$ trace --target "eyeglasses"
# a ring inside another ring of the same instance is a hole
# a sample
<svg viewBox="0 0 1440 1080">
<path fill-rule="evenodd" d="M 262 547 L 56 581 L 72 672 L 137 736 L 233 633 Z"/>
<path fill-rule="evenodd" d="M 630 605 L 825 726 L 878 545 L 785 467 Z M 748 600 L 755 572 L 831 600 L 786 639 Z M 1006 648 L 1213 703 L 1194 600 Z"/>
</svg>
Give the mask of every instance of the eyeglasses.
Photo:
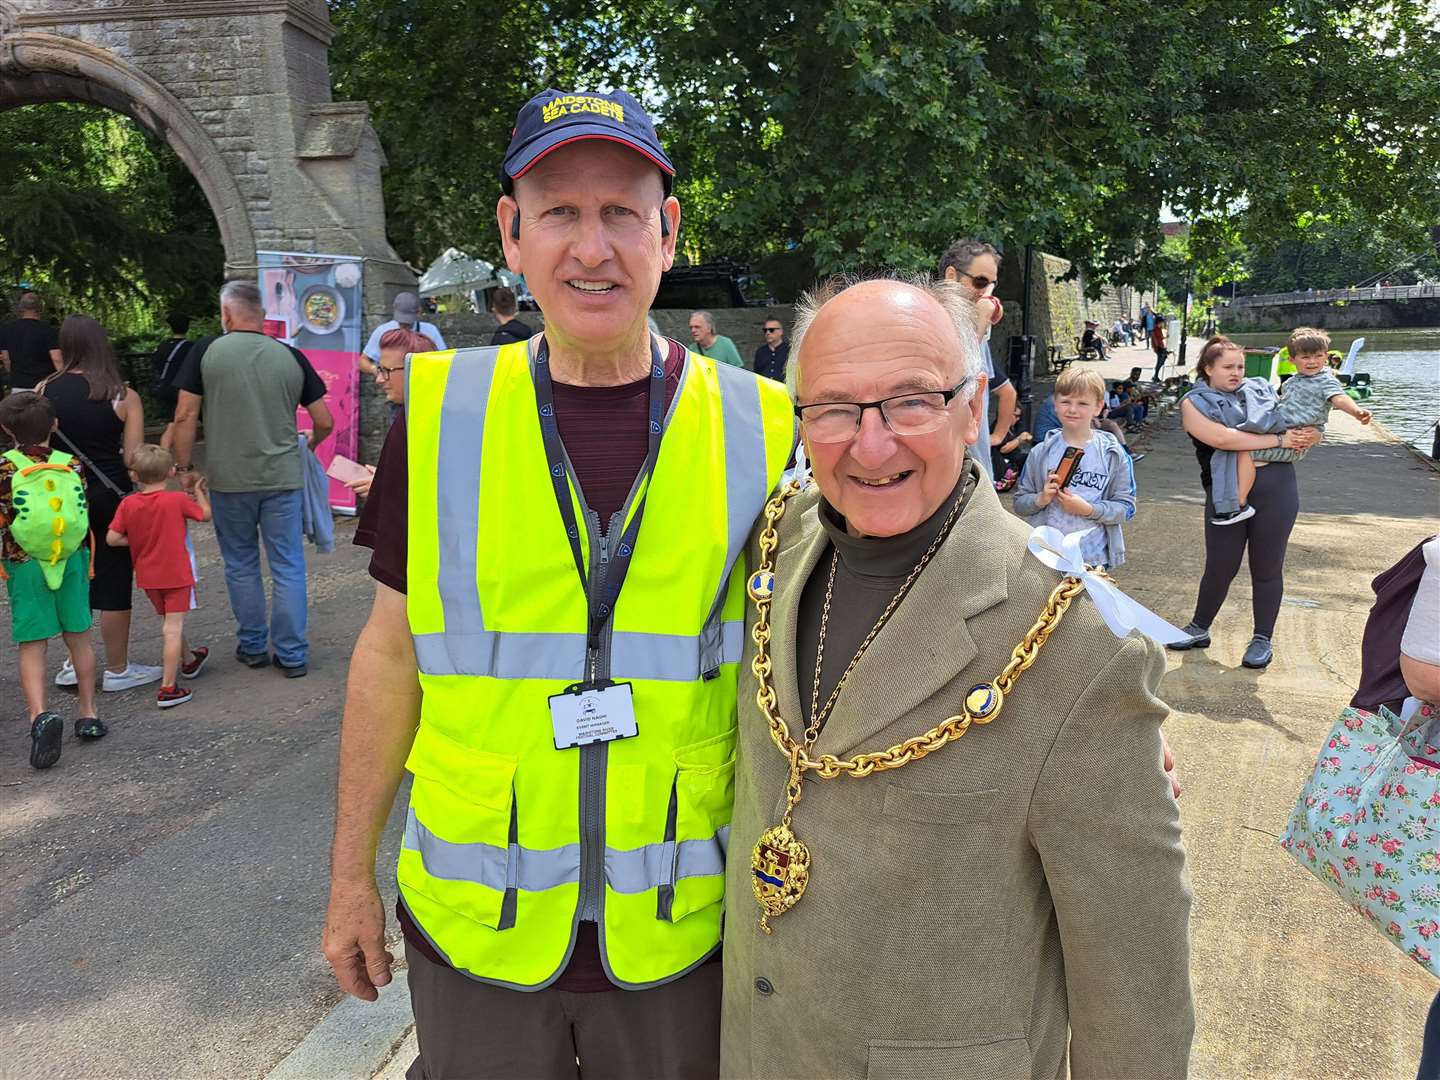
<svg viewBox="0 0 1440 1080">
<path fill-rule="evenodd" d="M 859 432 L 865 411 L 872 408 L 878 409 L 887 428 L 895 434 L 902 436 L 918 436 L 938 429 L 950 415 L 949 406 L 953 400 L 972 380 L 967 377 L 949 390 L 911 392 L 869 402 L 821 402 L 798 406 L 797 411 L 808 435 L 816 443 L 838 443 L 850 440 Z"/>
<path fill-rule="evenodd" d="M 956 271 L 959 275 L 970 280 L 977 289 L 984 290 L 997 282 L 993 279 L 983 276 L 972 275 L 961 271 Z"/>
<path fill-rule="evenodd" d="M 763 327 L 763 332 L 767 334 L 772 333 L 777 333 L 781 331 L 781 327 Z"/>
<path fill-rule="evenodd" d="M 404 372 L 404 366 L 390 367 L 377 363 L 375 366 L 379 377 L 383 380 L 387 380 L 393 375 Z"/>
</svg>

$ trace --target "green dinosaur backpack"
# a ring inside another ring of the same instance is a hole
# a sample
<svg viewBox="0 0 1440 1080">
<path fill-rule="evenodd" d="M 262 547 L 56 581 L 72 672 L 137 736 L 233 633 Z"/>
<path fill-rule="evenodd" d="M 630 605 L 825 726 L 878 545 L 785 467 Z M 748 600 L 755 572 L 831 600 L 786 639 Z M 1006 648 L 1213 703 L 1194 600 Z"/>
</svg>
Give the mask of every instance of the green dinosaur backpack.
<svg viewBox="0 0 1440 1080">
<path fill-rule="evenodd" d="M 88 509 L 83 485 L 76 469 L 71 464 L 73 455 L 53 450 L 46 462 L 34 462 L 14 448 L 2 455 L 17 468 L 12 480 L 13 518 L 7 525 L 16 543 L 40 564 L 47 584 L 53 590 L 59 590 L 67 560 L 89 537 Z"/>
</svg>

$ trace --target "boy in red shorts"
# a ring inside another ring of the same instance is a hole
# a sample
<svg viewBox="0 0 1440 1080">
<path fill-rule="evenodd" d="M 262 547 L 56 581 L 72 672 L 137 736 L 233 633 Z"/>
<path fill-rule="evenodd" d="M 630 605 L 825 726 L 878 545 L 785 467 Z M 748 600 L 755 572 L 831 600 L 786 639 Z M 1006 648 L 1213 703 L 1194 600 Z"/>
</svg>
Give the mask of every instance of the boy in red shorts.
<svg viewBox="0 0 1440 1080">
<path fill-rule="evenodd" d="M 166 489 L 167 481 L 175 475 L 174 458 L 167 449 L 147 443 L 135 449 L 129 470 L 138 490 L 122 500 L 105 537 L 110 546 L 130 546 L 137 584 L 145 590 L 163 623 L 163 679 L 156 698 L 159 708 L 173 707 L 191 699 L 191 691 L 177 686 L 177 673 L 191 679 L 198 675 L 209 654 L 204 646 L 188 651 L 182 631 L 186 613 L 195 607 L 194 566 L 188 539 L 187 520 L 208 521 L 212 518 L 208 489 L 202 477 L 192 495 Z"/>
</svg>

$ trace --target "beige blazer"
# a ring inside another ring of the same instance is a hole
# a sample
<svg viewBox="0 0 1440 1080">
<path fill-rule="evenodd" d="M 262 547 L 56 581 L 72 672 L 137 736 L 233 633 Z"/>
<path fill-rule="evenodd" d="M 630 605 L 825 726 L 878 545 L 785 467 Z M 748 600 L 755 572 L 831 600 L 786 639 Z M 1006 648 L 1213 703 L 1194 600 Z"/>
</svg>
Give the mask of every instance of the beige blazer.
<svg viewBox="0 0 1440 1080">
<path fill-rule="evenodd" d="M 1186 1076 L 1193 1030 L 1188 925 L 1191 896 L 1177 806 L 1162 771 L 1160 725 L 1168 710 L 1154 695 L 1166 666 L 1160 646 L 1137 635 L 1117 640 L 1082 596 L 1017 683 L 996 720 L 918 762 L 863 779 L 808 780 L 792 826 L 811 851 L 811 882 L 796 908 L 772 920 L 773 936 L 759 932 L 749 854 L 761 831 L 780 821 L 787 768 L 757 707 L 748 651 L 741 679 L 734 821 L 728 843 L 721 1077 L 901 1080 L 1045 1078 L 1072 1076 L 1155 1080 Z M 957 712 L 969 686 L 996 678 L 1060 579 L 1025 551 L 1028 527 L 1004 510 L 985 475 L 946 541 L 852 674 L 815 749 L 845 756 L 887 748 Z M 799 595 L 826 546 L 813 489 L 792 500 L 781 525 L 772 621 L 778 709 L 798 734 L 800 709 L 794 657 Z"/>
</svg>

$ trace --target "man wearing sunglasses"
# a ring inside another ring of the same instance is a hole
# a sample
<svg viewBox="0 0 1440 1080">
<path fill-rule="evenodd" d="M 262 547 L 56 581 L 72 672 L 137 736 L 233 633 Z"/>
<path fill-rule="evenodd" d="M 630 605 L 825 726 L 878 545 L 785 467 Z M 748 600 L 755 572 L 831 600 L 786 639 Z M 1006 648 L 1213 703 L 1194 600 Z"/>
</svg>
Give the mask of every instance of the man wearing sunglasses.
<svg viewBox="0 0 1440 1080">
<path fill-rule="evenodd" d="M 777 319 L 770 318 L 764 321 L 762 328 L 763 341 L 754 354 L 754 369 L 757 374 L 784 383 L 787 362 L 790 348 L 784 337 L 783 327 Z"/>
<path fill-rule="evenodd" d="M 989 447 L 998 445 L 1003 441 L 1009 426 L 1005 419 L 1012 415 L 1017 393 L 1003 364 L 998 366 L 993 361 L 989 340 L 991 330 L 1001 319 L 1003 311 L 1000 301 L 993 296 L 999 269 L 999 253 L 992 245 L 975 239 L 961 239 L 949 247 L 939 261 L 938 274 L 943 280 L 958 282 L 976 305 L 976 332 L 980 341 L 984 378 L 979 391 L 981 402 L 980 421 L 983 432 L 987 432 L 974 456 L 988 472 L 992 467 Z M 993 428 L 988 418 L 992 393 L 998 405 Z"/>
<path fill-rule="evenodd" d="M 963 287 L 921 278 L 828 285 L 797 307 L 790 381 L 816 486 L 771 503 L 751 549 L 750 613 L 739 693 L 739 741 L 727 865 L 721 1076 L 741 1080 L 805 1077 L 1057 1077 L 1184 1078 L 1194 1022 L 1188 971 L 1189 888 L 1177 806 L 1162 768 L 1164 707 L 1154 694 L 1166 665 L 1159 644 L 1136 634 L 1118 640 L 1085 597 L 1070 603 L 1061 623 L 1047 612 L 1060 577 L 1027 552 L 1028 527 L 1006 511 L 968 448 L 981 432 L 974 305 Z"/>
</svg>

